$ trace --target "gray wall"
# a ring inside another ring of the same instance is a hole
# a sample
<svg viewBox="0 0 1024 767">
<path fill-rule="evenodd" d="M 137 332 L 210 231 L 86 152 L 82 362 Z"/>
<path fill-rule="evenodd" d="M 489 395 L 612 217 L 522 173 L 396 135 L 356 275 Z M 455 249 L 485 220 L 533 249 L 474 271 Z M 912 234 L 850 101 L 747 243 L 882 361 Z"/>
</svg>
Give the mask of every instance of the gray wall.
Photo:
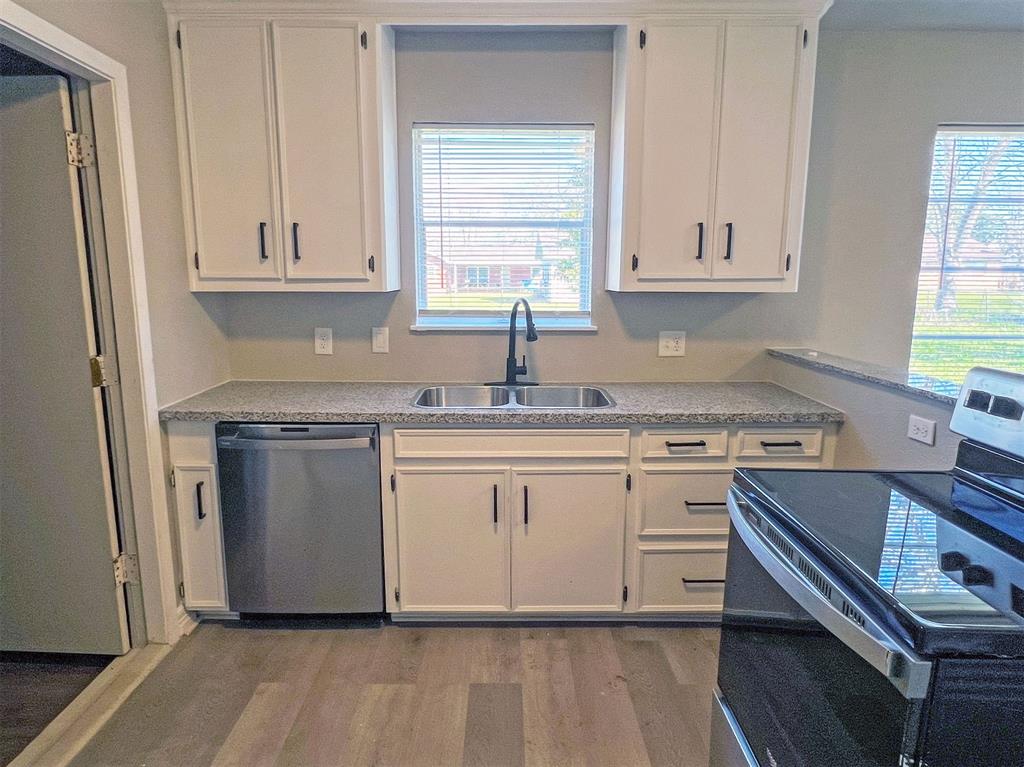
<svg viewBox="0 0 1024 767">
<path fill-rule="evenodd" d="M 158 401 L 165 405 L 230 378 L 225 304 L 222 295 L 194 296 L 189 292 L 175 130 L 166 17 L 159 2 L 146 0 L 17 0 L 24 7 L 127 66 L 153 339 Z"/>
</svg>

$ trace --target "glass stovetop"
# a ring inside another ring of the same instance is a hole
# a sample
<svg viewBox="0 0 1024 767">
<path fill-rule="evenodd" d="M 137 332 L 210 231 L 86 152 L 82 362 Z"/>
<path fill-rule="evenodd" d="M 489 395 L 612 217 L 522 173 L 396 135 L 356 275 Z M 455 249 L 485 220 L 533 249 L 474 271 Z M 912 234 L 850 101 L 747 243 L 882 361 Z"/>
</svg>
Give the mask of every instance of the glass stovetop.
<svg viewBox="0 0 1024 767">
<path fill-rule="evenodd" d="M 863 472 L 741 469 L 738 475 L 794 518 L 828 550 L 838 552 L 864 576 L 900 602 L 908 612 L 927 622 L 954 627 L 1024 627 L 1024 616 L 1012 610 L 1011 583 L 1024 590 L 1024 509 L 980 490 L 947 472 Z M 971 550 L 971 560 L 998 574 L 993 586 L 965 588 L 940 567 L 942 554 L 965 549 Z"/>
</svg>

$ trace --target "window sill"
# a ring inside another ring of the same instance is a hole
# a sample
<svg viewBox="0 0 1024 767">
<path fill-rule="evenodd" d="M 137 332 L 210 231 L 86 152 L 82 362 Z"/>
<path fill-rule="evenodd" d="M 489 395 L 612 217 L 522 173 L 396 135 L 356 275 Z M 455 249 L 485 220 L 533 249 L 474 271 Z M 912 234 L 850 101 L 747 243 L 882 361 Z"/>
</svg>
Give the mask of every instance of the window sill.
<svg viewBox="0 0 1024 767">
<path fill-rule="evenodd" d="M 411 325 L 410 331 L 420 333 L 458 333 L 467 332 L 508 334 L 508 321 L 504 320 L 501 324 L 487 323 L 438 323 L 422 322 Z M 565 332 L 582 333 L 597 333 L 597 327 L 590 324 L 548 324 L 538 320 L 535 324 L 539 333 L 561 333 Z M 525 331 L 525 326 L 521 319 L 518 326 L 519 331 Z"/>
</svg>

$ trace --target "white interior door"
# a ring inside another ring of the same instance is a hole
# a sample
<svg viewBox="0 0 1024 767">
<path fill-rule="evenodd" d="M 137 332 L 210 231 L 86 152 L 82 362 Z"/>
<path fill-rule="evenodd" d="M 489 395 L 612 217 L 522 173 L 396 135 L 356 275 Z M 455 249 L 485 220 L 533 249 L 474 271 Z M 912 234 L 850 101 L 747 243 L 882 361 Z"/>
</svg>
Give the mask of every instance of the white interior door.
<svg viewBox="0 0 1024 767">
<path fill-rule="evenodd" d="M 182 64 L 197 260 L 201 279 L 272 279 L 279 278 L 281 241 L 276 186 L 277 179 L 268 30 L 264 22 L 257 20 L 198 20 L 181 23 Z"/>
<path fill-rule="evenodd" d="M 620 611 L 622 605 L 625 502 L 625 471 L 617 469 L 595 469 L 543 470 L 515 470 L 513 484 L 515 511 L 512 522 L 512 583 L 513 609 L 517 611 L 594 612 Z"/>
<path fill-rule="evenodd" d="M 718 279 L 783 278 L 785 271 L 786 214 L 801 31 L 800 25 L 746 24 L 731 21 L 727 24 L 717 188 L 714 277 Z"/>
<path fill-rule="evenodd" d="M 129 648 L 124 589 L 115 584 L 112 563 L 119 549 L 101 392 L 92 386 L 89 358 L 97 351 L 77 168 L 68 164 L 65 133 L 72 128 L 68 88 L 62 76 L 0 77 L 0 271 L 0 343 L 6 362 L 0 369 L 0 643 L 4 650 L 120 654 Z"/>
<path fill-rule="evenodd" d="M 400 603 L 402 612 L 501 612 L 509 609 L 508 515 L 506 511 L 506 471 L 439 469 L 435 470 L 400 470 L 396 473 L 397 517 L 399 560 Z"/>
<path fill-rule="evenodd" d="M 332 280 L 369 280 L 364 240 L 364 228 L 360 110 L 360 30 L 356 23 L 275 22 L 273 28 L 282 159 L 284 222 L 286 230 L 286 273 L 289 278 Z"/>
<path fill-rule="evenodd" d="M 713 176 L 718 87 L 723 33 L 722 25 L 649 24 L 646 28 L 646 43 L 644 51 L 644 97 L 640 240 L 637 280 L 664 280 L 707 277 L 710 273 L 710 244 L 714 180 Z"/>
</svg>

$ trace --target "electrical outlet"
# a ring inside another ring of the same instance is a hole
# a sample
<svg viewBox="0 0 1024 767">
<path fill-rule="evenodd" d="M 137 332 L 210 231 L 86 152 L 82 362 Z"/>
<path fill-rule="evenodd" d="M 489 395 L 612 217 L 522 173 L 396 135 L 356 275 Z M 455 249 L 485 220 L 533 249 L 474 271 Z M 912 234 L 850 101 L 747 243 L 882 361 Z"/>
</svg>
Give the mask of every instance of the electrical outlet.
<svg viewBox="0 0 1024 767">
<path fill-rule="evenodd" d="M 935 436 L 936 422 L 932 420 L 927 419 L 914 415 L 910 415 L 909 420 L 907 435 L 911 439 L 929 445 L 935 445 Z"/>
<path fill-rule="evenodd" d="M 658 356 L 662 357 L 681 356 L 685 356 L 685 343 L 686 335 L 684 331 L 661 331 L 659 334 Z"/>
<path fill-rule="evenodd" d="M 373 353 L 389 353 L 389 328 L 385 327 L 372 327 L 372 334 L 371 348 Z"/>
<path fill-rule="evenodd" d="M 316 355 L 333 355 L 333 332 L 331 328 L 319 328 L 315 328 L 314 341 L 314 351 Z"/>
</svg>

